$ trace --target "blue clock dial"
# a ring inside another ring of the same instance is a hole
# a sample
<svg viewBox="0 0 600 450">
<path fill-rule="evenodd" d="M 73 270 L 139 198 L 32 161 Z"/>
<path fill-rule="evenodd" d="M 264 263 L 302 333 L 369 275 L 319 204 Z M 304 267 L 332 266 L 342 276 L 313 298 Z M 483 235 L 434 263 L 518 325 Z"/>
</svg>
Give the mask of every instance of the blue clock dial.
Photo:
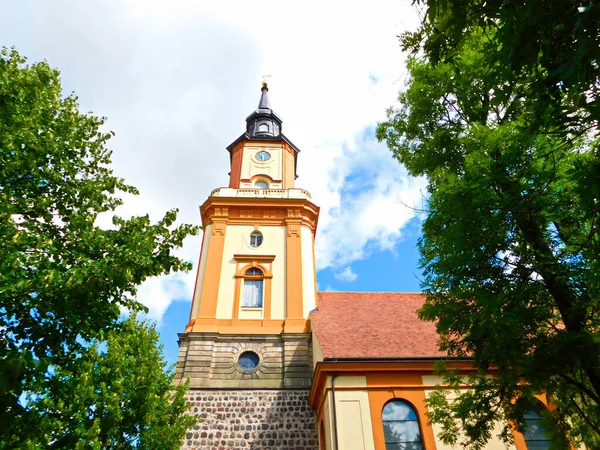
<svg viewBox="0 0 600 450">
<path fill-rule="evenodd" d="M 270 153 L 269 153 L 266 151 L 261 151 L 256 154 L 256 158 L 260 161 L 266 161 L 270 159 L 271 157 Z"/>
</svg>

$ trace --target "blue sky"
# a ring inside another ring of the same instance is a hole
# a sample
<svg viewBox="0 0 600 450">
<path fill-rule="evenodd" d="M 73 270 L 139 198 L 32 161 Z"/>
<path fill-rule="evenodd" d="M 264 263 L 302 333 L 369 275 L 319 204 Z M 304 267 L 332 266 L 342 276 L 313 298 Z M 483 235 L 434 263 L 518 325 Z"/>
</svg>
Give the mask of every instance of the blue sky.
<svg viewBox="0 0 600 450">
<path fill-rule="evenodd" d="M 309 190 L 321 210 L 316 245 L 319 290 L 358 291 L 415 291 L 419 290 L 416 243 L 421 225 L 413 210 L 422 206 L 425 180 L 410 178 L 383 144 L 377 142 L 373 131 L 406 82 L 406 71 L 397 36 L 416 27 L 417 16 L 410 1 L 372 0 L 368 4 L 338 0 L 294 2 L 266 0 L 260 3 L 244 1 L 205 2 L 194 0 L 99 0 L 91 3 L 74 0 L 0 0 L 0 46 L 15 47 L 32 62 L 45 59 L 61 71 L 64 92 L 76 92 L 82 109 L 108 118 L 105 127 L 117 134 L 110 142 L 115 173 L 140 190 L 140 197 L 127 196 L 117 213 L 122 216 L 147 214 L 156 221 L 170 208 L 178 208 L 180 221 L 199 224 L 199 207 L 214 188 L 228 184 L 229 160 L 225 147 L 244 131 L 244 119 L 257 105 L 262 77 L 269 74 L 271 106 L 283 120 L 283 131 L 300 149 L 297 186 Z M 149 307 L 149 316 L 157 322 L 169 361 L 177 359 L 176 336 L 188 321 L 195 271 L 152 279 L 141 285 L 137 299 Z M 197 264 L 201 236 L 187 240 L 178 255 Z M 99 226 L 110 224 L 111 217 L 101 217 Z"/>
</svg>

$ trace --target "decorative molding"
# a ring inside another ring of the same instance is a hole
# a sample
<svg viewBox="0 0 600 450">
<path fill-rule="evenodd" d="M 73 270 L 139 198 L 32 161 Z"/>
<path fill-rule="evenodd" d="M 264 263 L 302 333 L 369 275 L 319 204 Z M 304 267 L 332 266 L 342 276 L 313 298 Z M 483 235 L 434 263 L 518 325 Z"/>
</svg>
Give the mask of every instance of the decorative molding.
<svg viewBox="0 0 600 450">
<path fill-rule="evenodd" d="M 218 221 L 220 222 L 213 222 L 212 233 L 211 231 L 212 236 L 216 236 L 217 235 L 221 236 L 225 236 L 226 222 L 222 222 Z"/>
<path fill-rule="evenodd" d="M 263 262 L 270 263 L 275 259 L 276 255 L 250 255 L 234 254 L 233 257 L 237 262 L 247 262 L 256 260 L 259 261 Z"/>
<path fill-rule="evenodd" d="M 262 226 L 284 226 L 290 223 L 296 223 L 309 228 L 312 232 L 316 233 L 319 212 L 319 208 L 307 199 L 235 197 L 210 197 L 201 207 L 202 224 L 204 227 L 219 221 L 224 221 L 229 225 L 250 225 L 254 227 L 258 224 Z"/>
<path fill-rule="evenodd" d="M 300 224 L 294 223 L 288 223 L 287 228 L 288 233 L 287 236 L 290 237 L 295 237 L 300 238 L 300 232 L 301 234 L 300 228 Z"/>
</svg>

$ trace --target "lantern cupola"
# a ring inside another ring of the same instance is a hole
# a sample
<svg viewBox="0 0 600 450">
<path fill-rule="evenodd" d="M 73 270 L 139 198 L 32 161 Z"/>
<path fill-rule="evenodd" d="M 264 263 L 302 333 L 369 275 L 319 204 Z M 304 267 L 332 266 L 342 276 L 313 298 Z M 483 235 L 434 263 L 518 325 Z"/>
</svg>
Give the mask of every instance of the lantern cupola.
<svg viewBox="0 0 600 450">
<path fill-rule="evenodd" d="M 261 95 L 258 107 L 253 113 L 248 116 L 246 120 L 247 124 L 247 133 L 251 138 L 262 137 L 278 137 L 281 133 L 282 120 L 275 114 L 271 108 L 268 95 L 268 87 L 266 82 L 263 82 L 261 90 Z"/>
</svg>

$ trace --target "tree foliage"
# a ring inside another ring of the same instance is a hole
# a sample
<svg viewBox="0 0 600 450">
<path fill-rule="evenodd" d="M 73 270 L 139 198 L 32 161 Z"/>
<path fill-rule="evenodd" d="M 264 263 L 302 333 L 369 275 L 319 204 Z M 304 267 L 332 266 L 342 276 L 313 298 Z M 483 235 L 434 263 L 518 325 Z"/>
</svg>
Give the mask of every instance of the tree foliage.
<svg viewBox="0 0 600 450">
<path fill-rule="evenodd" d="M 151 223 L 148 216 L 125 218 L 114 217 L 111 230 L 96 226 L 98 215 L 113 212 L 122 202 L 118 192 L 137 194 L 136 189 L 114 175 L 109 166 L 111 153 L 105 146 L 112 134 L 103 130 L 104 119 L 79 112 L 75 95 L 63 96 L 58 72 L 44 62 L 30 65 L 14 50 L 2 49 L 0 53 L 0 414 L 0 440 L 24 433 L 35 432 L 36 420 L 32 410 L 19 401 L 20 396 L 49 377 L 53 367 L 61 367 L 81 351 L 83 345 L 117 323 L 122 308 L 138 311 L 145 309 L 135 298 L 137 286 L 149 277 L 190 268 L 190 264 L 172 255 L 172 249 L 181 246 L 185 237 L 196 232 L 196 228 L 189 225 L 173 227 L 177 211 L 170 211 L 157 223 Z"/>
<path fill-rule="evenodd" d="M 156 449 L 175 450 L 180 448 L 182 438 L 187 428 L 195 423 L 194 417 L 184 414 L 188 407 L 184 396 L 187 386 L 183 384 L 174 387 L 172 383 L 174 372 L 163 359 L 158 333 L 152 325 L 138 321 L 131 316 L 106 333 L 106 338 L 93 340 L 90 347 L 84 349 L 79 357 L 63 366 L 55 367 L 49 382 L 44 382 L 29 401 L 29 406 L 40 419 L 40 427 L 35 435 L 29 437 L 25 446 L 32 449 L 124 449 L 152 450 Z"/>
<path fill-rule="evenodd" d="M 554 83 L 556 58 L 544 59 L 550 33 L 532 50 L 507 62 L 516 37 L 506 38 L 507 29 L 533 27 L 537 22 L 511 24 L 504 15 L 512 2 L 485 2 L 479 6 L 487 8 L 483 18 L 471 12 L 478 1 L 428 1 L 430 8 L 419 33 L 403 35 L 403 46 L 414 51 L 408 62 L 410 77 L 406 90 L 399 95 L 400 106 L 389 111 L 387 121 L 379 125 L 377 134 L 412 175 L 428 177 L 427 215 L 419 244 L 427 299 L 419 317 L 436 322 L 441 347 L 452 357 L 472 357 L 479 373 L 469 379 L 473 389 L 450 403 L 442 393 L 431 397 L 431 420 L 442 425 L 442 439 L 449 444 L 460 441 L 469 448 L 481 448 L 490 437 L 495 420 L 507 424 L 501 437 L 511 440 L 510 425 L 521 431 L 525 428 L 524 413 L 536 405 L 538 397 L 546 394 L 556 408 L 545 414 L 557 448 L 568 448 L 568 440 L 600 448 L 600 216 L 600 145 L 596 121 L 592 118 L 597 95 L 589 92 L 597 81 L 580 67 L 598 68 L 587 53 L 562 85 Z M 447 372 L 447 382 L 458 389 L 462 379 L 455 372 Z M 540 86 L 553 86 L 550 101 L 539 101 L 546 93 Z M 575 91 L 591 100 L 576 104 Z M 484 375 L 493 366 L 498 376 L 490 379 Z M 540 28 L 529 33 L 545 33 Z M 518 16 L 526 22 L 530 16 Z"/>
<path fill-rule="evenodd" d="M 443 62 L 453 62 L 459 57 L 465 42 L 472 34 L 485 33 L 486 40 L 480 49 L 491 68 L 494 78 L 503 82 L 518 82 L 521 76 L 535 75 L 526 99 L 529 107 L 528 128 L 533 129 L 546 125 L 555 126 L 560 125 L 565 129 L 585 123 L 597 123 L 600 118 L 600 22 L 599 5 L 592 1 L 552 0 L 536 1 L 504 0 L 415 0 L 414 3 L 426 5 L 425 17 L 419 30 L 415 33 L 408 32 L 403 35 L 404 46 L 415 51 L 422 51 L 432 63 Z"/>
</svg>

